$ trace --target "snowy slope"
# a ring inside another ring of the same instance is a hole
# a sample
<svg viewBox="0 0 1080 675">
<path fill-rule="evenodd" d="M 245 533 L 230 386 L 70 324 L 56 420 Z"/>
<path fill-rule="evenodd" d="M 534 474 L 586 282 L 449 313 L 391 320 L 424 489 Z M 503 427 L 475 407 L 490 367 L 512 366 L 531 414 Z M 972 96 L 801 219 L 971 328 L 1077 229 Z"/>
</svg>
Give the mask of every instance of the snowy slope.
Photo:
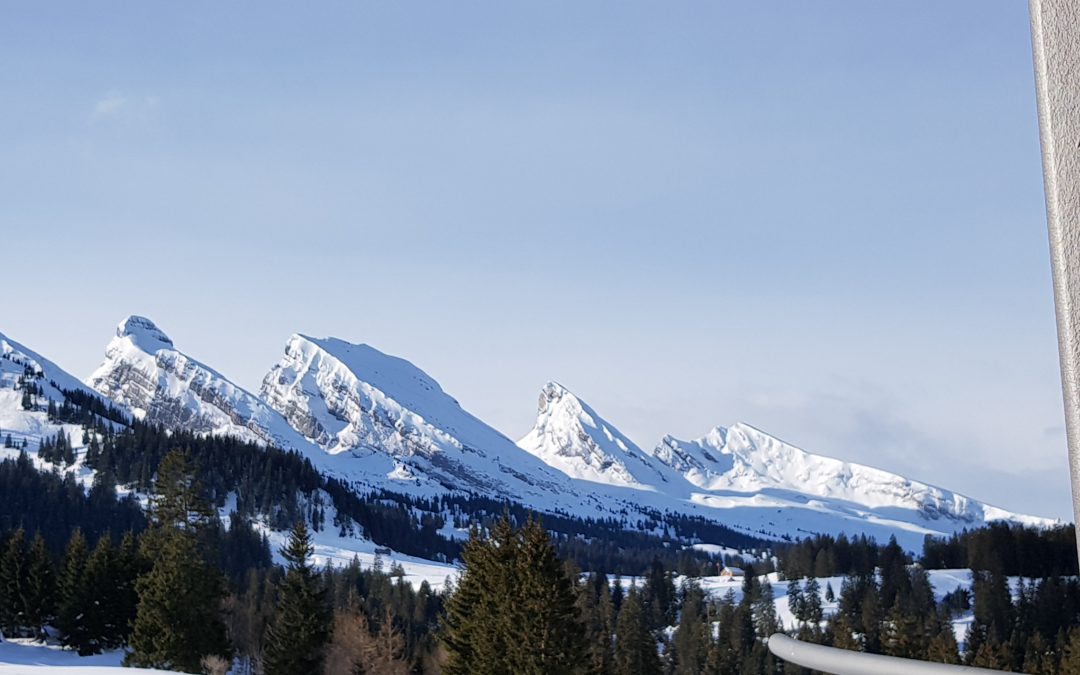
<svg viewBox="0 0 1080 675">
<path fill-rule="evenodd" d="M 87 379 L 87 384 L 98 392 L 129 409 L 137 418 L 169 428 L 213 435 L 228 435 L 248 441 L 289 449 L 304 450 L 309 446 L 280 416 L 255 396 L 241 388 L 213 369 L 179 351 L 168 336 L 146 317 L 130 316 L 118 325 L 115 335 L 106 347 L 105 360 Z"/>
<path fill-rule="evenodd" d="M 739 423 L 727 429 L 718 426 L 700 439 L 684 442 L 667 435 L 653 452 L 654 457 L 682 473 L 686 480 L 702 491 L 721 493 L 760 493 L 764 491 L 784 491 L 884 512 L 899 510 L 912 511 L 925 520 L 951 520 L 966 525 L 1001 519 L 1032 525 L 1048 525 L 1051 521 L 1012 513 L 979 502 L 968 497 L 882 470 L 807 452 L 746 424 Z"/>
<path fill-rule="evenodd" d="M 656 489 L 668 480 L 653 458 L 601 417 L 595 411 L 560 384 L 549 381 L 540 392 L 537 421 L 532 430 L 517 443 L 520 447 L 573 478 L 600 483 L 650 489 Z"/>
<path fill-rule="evenodd" d="M 263 399 L 309 441 L 335 456 L 346 453 L 358 459 L 391 459 L 395 466 L 387 478 L 404 483 L 427 478 L 446 489 L 471 490 L 546 506 L 575 504 L 579 500 L 567 478 L 521 450 L 513 442 L 466 411 L 428 375 L 403 359 L 389 356 L 367 345 L 295 335 L 288 340 L 283 358 L 264 378 L 260 392 Z"/>
<path fill-rule="evenodd" d="M 54 644 L 45 645 L 28 640 L 18 639 L 10 640 L 0 641 L 0 675 L 45 675 L 51 673 L 57 673 L 75 675 L 118 675 L 163 674 L 175 672 L 170 671 L 136 668 L 126 668 L 121 665 L 124 655 L 123 650 L 115 650 L 92 656 L 82 657 L 73 651 L 63 649 Z"/>
<path fill-rule="evenodd" d="M 667 435 L 652 451 L 644 452 L 578 396 L 551 382 L 541 392 L 537 420 L 532 430 L 518 442 L 521 447 L 576 480 L 593 482 L 595 494 L 618 498 L 613 489 L 622 488 L 636 491 L 635 501 L 643 505 L 706 516 L 767 537 L 789 536 L 800 537 L 819 532 L 861 532 L 883 540 L 894 534 L 907 548 L 917 548 L 925 534 L 942 534 L 1000 519 L 1039 527 L 1054 524 L 1051 520 L 1008 512 L 953 492 L 870 467 L 808 453 L 748 425 L 739 423 L 728 429 L 717 427 L 702 438 L 686 442 Z"/>
<path fill-rule="evenodd" d="M 69 467 L 57 467 L 39 458 L 37 452 L 44 438 L 55 438 L 61 431 L 68 437 L 77 455 L 81 455 L 86 446 L 82 443 L 84 427 L 74 424 L 63 424 L 50 420 L 47 413 L 49 403 L 62 404 L 66 399 L 64 391 L 75 391 L 94 396 L 98 395 L 83 385 L 79 380 L 36 352 L 0 333 L 0 458 L 14 458 L 24 449 L 38 468 L 49 470 L 62 468 L 89 485 L 92 474 L 81 466 L 81 459 Z M 23 394 L 27 384 L 40 389 L 41 394 L 34 397 L 31 409 L 23 407 Z M 13 447 L 4 447 L 10 437 Z"/>
</svg>

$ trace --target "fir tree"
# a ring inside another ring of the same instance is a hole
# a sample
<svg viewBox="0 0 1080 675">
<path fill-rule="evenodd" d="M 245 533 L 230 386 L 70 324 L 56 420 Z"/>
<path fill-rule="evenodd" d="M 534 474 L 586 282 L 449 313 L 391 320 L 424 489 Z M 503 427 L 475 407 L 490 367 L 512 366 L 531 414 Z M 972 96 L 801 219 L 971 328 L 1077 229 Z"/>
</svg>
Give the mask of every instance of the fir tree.
<svg viewBox="0 0 1080 675">
<path fill-rule="evenodd" d="M 80 655 L 88 655 L 93 653 L 91 639 L 83 621 L 85 607 L 90 603 L 90 593 L 85 581 L 85 571 L 88 555 L 86 541 L 80 529 L 76 529 L 69 538 L 59 582 L 57 622 L 56 626 L 60 635 L 61 643 L 66 647 L 77 650 Z"/>
<path fill-rule="evenodd" d="M 37 638 L 42 640 L 46 637 L 45 626 L 55 616 L 56 600 L 55 573 L 52 560 L 46 549 L 44 539 L 40 533 L 36 533 L 28 554 L 26 570 L 27 575 L 23 590 L 23 599 L 26 626 Z"/>
<path fill-rule="evenodd" d="M 285 580 L 279 592 L 276 614 L 267 632 L 263 655 L 263 668 L 266 675 L 290 675 L 294 673 L 316 673 L 322 670 L 326 648 L 331 636 L 331 616 L 324 589 L 318 576 L 308 562 L 313 549 L 310 534 L 302 519 L 294 525 L 288 544 L 281 552 L 288 564 Z"/>
<path fill-rule="evenodd" d="M 810 577 L 807 581 L 803 593 L 803 600 L 804 620 L 816 628 L 823 619 L 823 610 L 819 583 L 816 578 Z"/>
<path fill-rule="evenodd" d="M 493 526 L 487 540 L 474 531 L 462 554 L 464 569 L 459 585 L 450 597 L 441 637 L 448 656 L 443 672 L 449 675 L 468 673 L 572 673 L 582 670 L 585 654 L 582 639 L 584 628 L 575 604 L 575 589 L 573 580 L 556 556 L 548 535 L 539 522 L 531 519 L 522 530 L 515 530 L 505 517 Z"/>
<path fill-rule="evenodd" d="M 611 593 L 606 574 L 591 573 L 581 591 L 579 598 L 582 620 L 584 624 L 587 648 L 585 675 L 606 675 L 613 670 L 613 659 L 614 609 L 611 599 Z"/>
<path fill-rule="evenodd" d="M 28 575 L 28 553 L 25 540 L 25 531 L 21 528 L 12 533 L 0 562 L 0 600 L 4 601 L 0 609 L 0 628 L 6 636 L 26 636 L 28 632 L 27 627 L 27 609 L 25 599 L 25 588 Z"/>
<path fill-rule="evenodd" d="M 201 672 L 203 658 L 212 655 L 228 655 L 230 650 L 220 612 L 224 591 L 220 573 L 208 567 L 203 560 L 194 537 L 187 533 L 176 532 L 173 536 L 163 537 L 157 545 L 157 557 L 148 573 L 139 579 L 136 586 L 139 602 L 130 642 L 132 651 L 125 660 L 125 665 L 178 670 L 185 672 Z"/>
<path fill-rule="evenodd" d="M 623 601 L 616 623 L 615 675 L 653 675 L 662 672 L 658 651 L 657 640 L 649 627 L 645 609 L 641 597 L 635 586 L 631 586 Z"/>
<path fill-rule="evenodd" d="M 960 664 L 957 641 L 951 624 L 947 624 L 930 640 L 928 649 L 925 657 L 927 661 L 956 665 Z"/>
<path fill-rule="evenodd" d="M 139 601 L 130 641 L 131 652 L 124 661 L 126 665 L 200 672 L 203 658 L 209 656 L 229 656 L 230 649 L 221 615 L 221 604 L 225 594 L 223 574 L 206 561 L 206 533 L 214 519 L 213 512 L 182 453 L 173 450 L 163 459 L 155 482 L 148 515 L 152 528 L 142 536 L 143 553 L 152 563 L 151 569 L 136 582 Z"/>
<path fill-rule="evenodd" d="M 520 547 L 515 564 L 516 585 L 517 589 L 510 606 L 515 637 L 511 644 L 511 669 L 522 675 L 559 675 L 573 673 L 580 667 L 584 652 L 580 617 L 575 602 L 576 596 L 574 582 L 557 556 L 550 539 L 539 520 L 531 517 L 519 533 Z"/>
<path fill-rule="evenodd" d="M 797 621 L 801 623 L 806 621 L 805 614 L 805 603 L 801 586 L 796 578 L 788 583 L 787 595 L 788 605 L 789 609 Z"/>
<path fill-rule="evenodd" d="M 679 620 L 672 644 L 676 675 L 697 675 L 703 671 L 708 654 L 710 640 L 710 630 L 705 618 L 705 595 L 696 583 L 684 583 L 682 591 L 683 598 Z"/>
</svg>

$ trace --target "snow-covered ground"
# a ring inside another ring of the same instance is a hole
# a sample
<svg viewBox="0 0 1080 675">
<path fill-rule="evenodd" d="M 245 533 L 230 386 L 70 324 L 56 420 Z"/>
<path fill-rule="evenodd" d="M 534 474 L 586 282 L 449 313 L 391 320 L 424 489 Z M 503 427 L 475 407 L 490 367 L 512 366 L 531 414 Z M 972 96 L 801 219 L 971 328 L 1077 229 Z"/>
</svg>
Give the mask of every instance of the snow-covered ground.
<svg viewBox="0 0 1080 675">
<path fill-rule="evenodd" d="M 137 675 L 141 673 L 166 673 L 172 671 L 167 671 L 122 667 L 121 663 L 124 655 L 123 651 L 114 651 L 94 656 L 80 657 L 77 653 L 62 649 L 56 645 L 44 645 L 28 640 L 16 640 L 0 641 L 0 675 L 14 675 L 18 674 L 37 675 L 44 675 L 48 673 L 72 673 L 72 675 Z"/>
<path fill-rule="evenodd" d="M 405 573 L 401 580 L 417 589 L 425 580 L 435 592 L 443 590 L 448 579 L 454 579 L 460 570 L 456 566 L 405 555 L 393 551 L 383 554 L 376 554 L 377 546 L 368 539 L 341 537 L 334 531 L 324 530 L 312 533 L 314 551 L 312 559 L 315 565 L 321 567 L 328 565 L 339 567 L 347 566 L 356 558 L 363 569 L 371 569 L 379 562 L 384 573 L 390 573 L 393 566 L 399 565 Z M 279 550 L 286 545 L 289 534 L 285 532 L 276 532 L 260 527 L 268 536 L 276 562 L 283 563 Z"/>
</svg>

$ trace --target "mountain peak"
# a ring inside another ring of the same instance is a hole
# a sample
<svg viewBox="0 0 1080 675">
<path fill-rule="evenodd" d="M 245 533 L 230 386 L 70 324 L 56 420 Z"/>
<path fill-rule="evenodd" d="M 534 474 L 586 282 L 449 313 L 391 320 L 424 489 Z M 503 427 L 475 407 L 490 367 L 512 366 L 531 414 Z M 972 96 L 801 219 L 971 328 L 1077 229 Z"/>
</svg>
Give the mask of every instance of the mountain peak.
<svg viewBox="0 0 1080 675">
<path fill-rule="evenodd" d="M 517 443 L 520 447 L 573 478 L 608 484 L 651 489 L 665 479 L 652 464 L 650 457 L 611 424 L 598 415 L 591 407 L 558 382 L 550 381 L 542 387 L 538 403 L 538 414 L 534 428 Z"/>
<path fill-rule="evenodd" d="M 151 351 L 162 348 L 173 348 L 173 341 L 150 319 L 142 316 L 131 315 L 119 323 L 116 330 L 116 337 L 120 338 L 129 337 L 139 346 Z"/>
<path fill-rule="evenodd" d="M 314 338 L 295 333 L 288 341 L 282 359 L 265 375 L 260 392 L 262 399 L 306 438 L 332 455 L 347 454 L 367 458 L 382 456 L 394 460 L 393 480 L 405 475 L 423 475 L 438 484 L 508 496 L 570 494 L 567 479 L 517 448 L 512 441 L 462 408 L 432 377 L 405 359 L 389 355 L 365 344 L 355 344 L 334 338 Z"/>
<path fill-rule="evenodd" d="M 577 409 L 581 410 L 581 401 L 571 392 L 565 387 L 559 383 L 554 381 L 548 381 L 541 389 L 538 405 L 538 413 L 541 415 L 549 410 L 551 406 L 564 399 L 571 404 L 576 404 Z"/>
</svg>

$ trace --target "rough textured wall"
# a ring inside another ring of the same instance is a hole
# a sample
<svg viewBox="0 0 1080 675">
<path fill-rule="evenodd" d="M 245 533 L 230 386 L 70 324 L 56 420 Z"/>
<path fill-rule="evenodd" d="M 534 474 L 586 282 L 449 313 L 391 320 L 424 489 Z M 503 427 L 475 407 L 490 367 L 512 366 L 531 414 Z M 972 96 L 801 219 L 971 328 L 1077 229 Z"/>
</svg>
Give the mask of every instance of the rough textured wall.
<svg viewBox="0 0 1080 675">
<path fill-rule="evenodd" d="M 1080 523 L 1080 3 L 1076 0 L 1030 0 L 1031 26 L 1041 134 L 1051 256 L 1056 304 L 1063 387 L 1076 521 Z"/>
</svg>

